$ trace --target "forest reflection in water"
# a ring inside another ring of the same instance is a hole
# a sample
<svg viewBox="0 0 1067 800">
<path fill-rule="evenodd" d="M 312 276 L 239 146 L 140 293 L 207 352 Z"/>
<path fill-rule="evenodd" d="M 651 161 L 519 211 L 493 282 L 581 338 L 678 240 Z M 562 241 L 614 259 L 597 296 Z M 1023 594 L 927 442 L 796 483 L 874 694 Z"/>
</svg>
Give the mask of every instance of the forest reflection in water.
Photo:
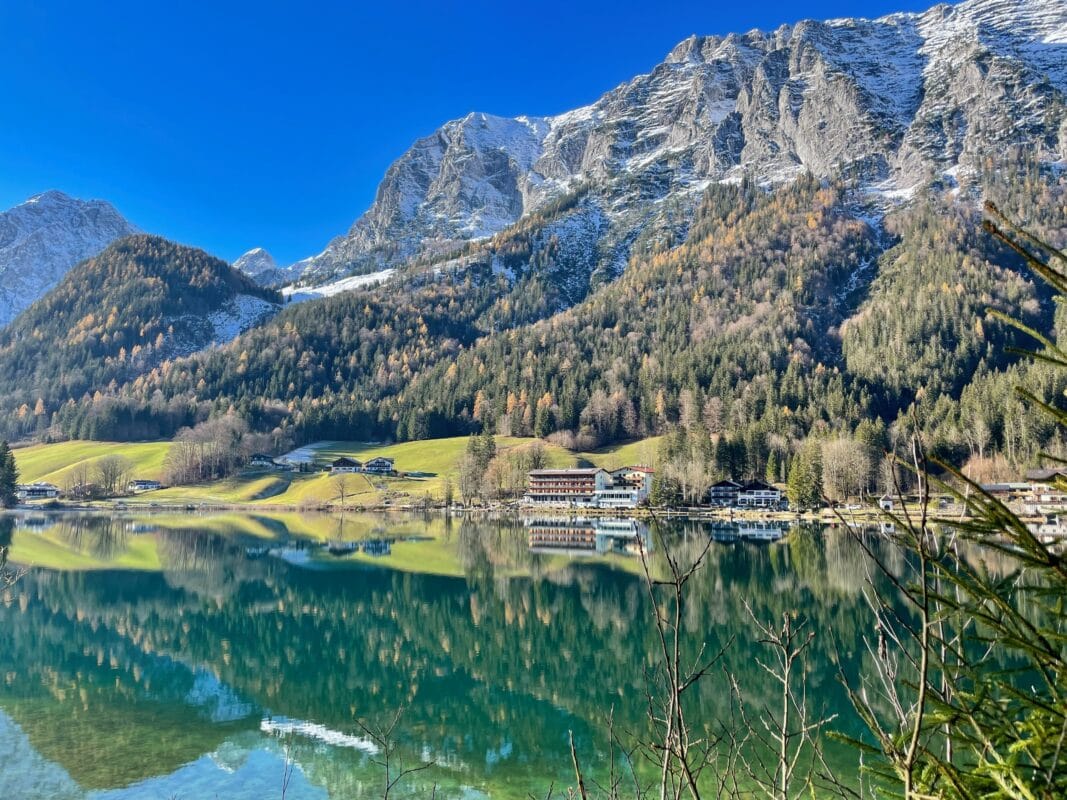
<svg viewBox="0 0 1067 800">
<path fill-rule="evenodd" d="M 80 569 L 32 569 L 4 593 L 0 619 L 0 752 L 24 754 L 0 761 L 0 795 L 8 797 L 119 797 L 196 796 L 187 787 L 236 798 L 276 796 L 287 742 L 298 773 L 286 797 L 374 796 L 379 784 L 373 753 L 358 724 L 405 710 L 396 734 L 405 753 L 435 765 L 409 780 L 405 793 L 457 796 L 473 792 L 519 797 L 570 781 L 569 730 L 595 772 L 605 753 L 608 715 L 622 731 L 642 728 L 647 671 L 655 659 L 648 601 L 636 552 L 644 546 L 653 570 L 662 569 L 662 553 L 644 523 L 625 520 L 488 519 L 351 515 L 344 517 L 173 518 L 78 517 L 2 519 L 0 539 L 16 562 L 22 553 L 64 552 Z M 689 646 L 713 652 L 730 642 L 722 661 L 753 704 L 771 702 L 775 689 L 753 660 L 759 649 L 746 607 L 767 622 L 802 616 L 817 634 L 807 655 L 806 682 L 815 714 L 839 714 L 840 726 L 855 734 L 839 678 L 870 667 L 863 637 L 871 621 L 862 592 L 875 571 L 861 547 L 841 530 L 746 528 L 671 521 L 665 538 L 674 553 L 692 559 L 713 538 L 706 565 L 689 587 L 684 624 Z M 699 686 L 692 714 L 706 722 L 730 718 L 730 693 L 718 673 Z M 872 532 L 868 543 L 891 570 L 904 573 L 900 553 Z M 831 755 L 844 771 L 855 771 L 856 753 L 831 745 Z M 111 567 L 124 562 L 143 562 L 138 569 Z"/>
</svg>

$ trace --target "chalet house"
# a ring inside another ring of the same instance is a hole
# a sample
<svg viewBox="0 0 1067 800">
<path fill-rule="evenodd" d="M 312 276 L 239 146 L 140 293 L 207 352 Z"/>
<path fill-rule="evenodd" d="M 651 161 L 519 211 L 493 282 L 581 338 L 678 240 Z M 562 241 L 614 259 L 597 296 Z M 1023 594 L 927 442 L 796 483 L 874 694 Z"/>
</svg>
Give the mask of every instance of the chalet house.
<svg viewBox="0 0 1067 800">
<path fill-rule="evenodd" d="M 1028 510 L 1027 513 L 1042 513 L 1050 509 L 1062 509 L 1067 508 L 1067 493 L 1053 486 L 1039 483 L 1032 486 L 1032 494 L 1024 499 L 1033 507 L 1033 511 Z"/>
<path fill-rule="evenodd" d="M 331 462 L 330 471 L 333 474 L 341 474 L 356 473 L 360 472 L 363 465 L 359 461 L 346 457 L 340 457 Z"/>
<path fill-rule="evenodd" d="M 728 507 L 737 505 L 739 492 L 743 486 L 739 483 L 729 479 L 725 479 L 716 483 L 709 488 L 706 496 L 708 504 L 712 506 Z"/>
<path fill-rule="evenodd" d="M 586 469 L 544 469 L 534 470 L 528 473 L 528 490 L 525 498 L 527 502 L 540 504 L 592 506 L 596 504 L 597 493 L 609 489 L 612 485 L 612 477 L 605 469 L 595 468 Z"/>
<path fill-rule="evenodd" d="M 264 454 L 253 454 L 249 461 L 249 465 L 254 468 L 274 468 L 277 466 L 272 456 Z"/>
<path fill-rule="evenodd" d="M 623 467 L 610 472 L 614 488 L 628 487 L 641 491 L 646 498 L 651 493 L 654 470 L 646 466 L 638 465 Z"/>
<path fill-rule="evenodd" d="M 40 482 L 29 484 L 23 484 L 16 486 L 16 498 L 26 501 L 44 499 L 53 499 L 58 497 L 60 493 L 58 487 L 49 483 Z"/>
<path fill-rule="evenodd" d="M 610 472 L 611 486 L 595 492 L 597 506 L 603 508 L 633 509 L 643 504 L 648 500 L 651 493 L 654 470 L 644 466 L 628 466 Z"/>
<path fill-rule="evenodd" d="M 135 479 L 128 482 L 127 487 L 127 491 L 135 493 L 158 490 L 162 488 L 161 484 L 158 480 L 140 479 Z"/>
<path fill-rule="evenodd" d="M 394 470 L 395 459 L 383 457 L 376 457 L 367 461 L 363 466 L 363 471 L 368 473 L 385 475 L 392 474 Z"/>
<path fill-rule="evenodd" d="M 760 508 L 773 508 L 781 505 L 782 495 L 780 490 L 762 481 L 753 481 L 742 486 L 738 492 L 737 503 L 741 507 Z"/>
<path fill-rule="evenodd" d="M 879 507 L 882 511 L 891 512 L 894 510 L 894 500 L 890 495 L 886 494 L 881 497 L 878 502 Z"/>
</svg>

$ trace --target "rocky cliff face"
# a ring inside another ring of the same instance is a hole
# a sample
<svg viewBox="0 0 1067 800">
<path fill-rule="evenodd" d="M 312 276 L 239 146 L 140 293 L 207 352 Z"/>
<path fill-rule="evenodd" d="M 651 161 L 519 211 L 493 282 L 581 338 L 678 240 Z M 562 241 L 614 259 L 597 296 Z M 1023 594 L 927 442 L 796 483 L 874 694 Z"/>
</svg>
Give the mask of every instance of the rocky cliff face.
<svg viewBox="0 0 1067 800">
<path fill-rule="evenodd" d="M 6 325 L 17 315 L 52 288 L 76 263 L 96 255 L 114 240 L 137 231 L 109 204 L 100 200 L 85 201 L 72 198 L 61 192 L 51 191 L 33 197 L 8 211 L 0 213 L 0 328 Z"/>
<path fill-rule="evenodd" d="M 786 180 L 804 170 L 827 176 L 846 170 L 879 191 L 905 195 L 909 187 L 935 176 L 961 177 L 978 160 L 1000 146 L 1027 142 L 1050 160 L 1067 156 L 1067 5 L 1060 0 L 972 0 L 956 6 L 939 5 L 921 14 L 896 14 L 876 20 L 805 21 L 769 32 L 686 39 L 650 72 L 617 87 L 590 106 L 554 117 L 503 118 L 477 113 L 451 122 L 417 143 L 388 169 L 370 209 L 321 253 L 292 266 L 309 283 L 345 274 L 375 271 L 455 247 L 456 243 L 494 234 L 578 186 L 591 187 L 590 196 L 610 222 L 603 233 L 614 245 L 604 249 L 617 263 L 639 230 L 657 219 L 663 199 L 691 204 L 709 182 L 753 177 L 766 183 Z"/>
</svg>

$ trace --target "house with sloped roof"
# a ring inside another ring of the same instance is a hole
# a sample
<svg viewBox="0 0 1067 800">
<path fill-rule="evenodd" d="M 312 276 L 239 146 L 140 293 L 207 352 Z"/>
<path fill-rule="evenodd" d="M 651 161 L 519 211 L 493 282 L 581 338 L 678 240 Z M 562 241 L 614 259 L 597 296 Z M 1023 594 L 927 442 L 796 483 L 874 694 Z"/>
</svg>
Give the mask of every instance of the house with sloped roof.
<svg viewBox="0 0 1067 800">
<path fill-rule="evenodd" d="M 759 508 L 772 508 L 780 506 L 782 501 L 782 494 L 781 490 L 762 481 L 757 480 L 746 483 L 739 489 L 737 497 L 737 504 L 742 507 Z"/>
<path fill-rule="evenodd" d="M 363 471 L 369 473 L 386 475 L 395 472 L 395 459 L 386 457 L 375 457 L 367 461 L 363 466 Z"/>
<path fill-rule="evenodd" d="M 360 472 L 363 466 L 360 461 L 347 457 L 340 457 L 331 462 L 330 471 L 333 474 L 337 474 L 356 473 Z"/>
</svg>

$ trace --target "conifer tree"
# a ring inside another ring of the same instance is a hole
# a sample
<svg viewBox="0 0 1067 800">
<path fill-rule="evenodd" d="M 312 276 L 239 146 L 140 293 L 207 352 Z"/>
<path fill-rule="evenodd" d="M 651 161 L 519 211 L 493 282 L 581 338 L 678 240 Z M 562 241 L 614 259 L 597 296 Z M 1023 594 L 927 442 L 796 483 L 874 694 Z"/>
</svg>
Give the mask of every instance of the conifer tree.
<svg viewBox="0 0 1067 800">
<path fill-rule="evenodd" d="M 791 505 L 795 508 L 806 508 L 817 504 L 821 495 L 821 472 L 818 456 L 818 444 L 809 441 L 804 444 L 792 459 L 787 479 L 787 496 Z"/>
<path fill-rule="evenodd" d="M 0 507 L 11 508 L 17 504 L 16 486 L 18 479 L 18 470 L 14 455 L 7 441 L 0 441 Z"/>
<path fill-rule="evenodd" d="M 766 482 L 772 484 L 778 481 L 779 476 L 778 457 L 777 453 L 772 450 L 768 455 L 766 464 L 765 475 Z"/>
</svg>

